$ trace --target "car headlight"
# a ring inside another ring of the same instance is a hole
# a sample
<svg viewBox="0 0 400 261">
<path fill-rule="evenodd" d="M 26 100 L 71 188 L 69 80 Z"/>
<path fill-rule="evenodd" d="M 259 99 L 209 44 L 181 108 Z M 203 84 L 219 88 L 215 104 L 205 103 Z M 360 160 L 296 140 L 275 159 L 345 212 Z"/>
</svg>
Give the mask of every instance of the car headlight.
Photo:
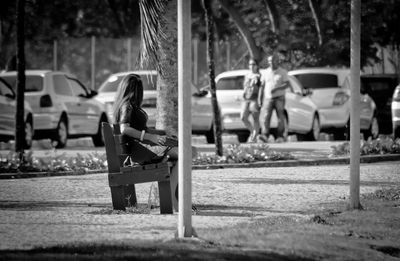
<svg viewBox="0 0 400 261">
<path fill-rule="evenodd" d="M 334 98 L 333 101 L 333 105 L 336 106 L 343 105 L 348 99 L 349 101 L 349 95 L 343 92 L 339 92 L 337 93 L 336 93 Z"/>
<path fill-rule="evenodd" d="M 113 103 L 111 102 L 107 102 L 106 105 L 106 110 L 108 113 L 112 113 L 113 111 Z"/>
<path fill-rule="evenodd" d="M 393 95 L 393 101 L 400 101 L 400 85 L 396 87 L 394 92 Z"/>
</svg>

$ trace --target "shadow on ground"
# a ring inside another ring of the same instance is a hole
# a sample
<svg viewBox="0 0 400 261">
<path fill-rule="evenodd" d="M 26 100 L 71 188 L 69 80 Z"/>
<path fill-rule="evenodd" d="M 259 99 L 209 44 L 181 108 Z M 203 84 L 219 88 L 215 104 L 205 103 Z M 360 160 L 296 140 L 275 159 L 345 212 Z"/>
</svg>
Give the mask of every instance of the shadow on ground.
<svg viewBox="0 0 400 261">
<path fill-rule="evenodd" d="M 191 243 L 183 242 L 176 244 L 167 244 L 133 247 L 127 247 L 104 245 L 91 245 L 75 247 L 73 246 L 68 246 L 29 250 L 25 251 L 0 251 L 0 260 L 92 260 L 151 260 L 155 259 L 164 260 L 266 260 L 289 261 L 296 260 L 305 261 L 314 259 L 308 259 L 293 255 L 285 255 L 257 250 L 249 250 L 225 249 L 207 242 L 196 241 Z"/>
</svg>

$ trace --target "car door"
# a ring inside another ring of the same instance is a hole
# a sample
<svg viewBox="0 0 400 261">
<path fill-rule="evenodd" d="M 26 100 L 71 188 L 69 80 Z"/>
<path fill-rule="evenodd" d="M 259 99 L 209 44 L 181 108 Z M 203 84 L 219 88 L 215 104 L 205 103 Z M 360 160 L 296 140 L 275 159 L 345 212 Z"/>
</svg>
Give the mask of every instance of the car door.
<svg viewBox="0 0 400 261">
<path fill-rule="evenodd" d="M 240 118 L 241 108 L 241 104 L 243 100 L 243 89 L 244 73 L 239 75 L 225 76 L 218 79 L 216 83 L 216 94 L 221 113 L 223 123 L 226 130 L 241 130 L 247 130 L 244 124 Z M 211 97 L 211 94 L 208 95 Z"/>
<path fill-rule="evenodd" d="M 302 133 L 309 131 L 314 116 L 314 112 L 313 103 L 311 100 L 309 95 L 304 95 L 303 89 L 300 83 L 293 77 L 289 77 L 290 88 L 287 89 L 286 96 L 286 105 L 285 107 L 288 113 L 289 129 L 291 131 Z"/>
<path fill-rule="evenodd" d="M 15 98 L 15 94 L 9 86 L 0 78 L 0 134 L 10 136 L 14 136 L 15 126 L 16 104 Z"/>
<path fill-rule="evenodd" d="M 78 134 L 93 134 L 97 133 L 100 116 L 100 112 L 98 107 L 90 100 L 88 91 L 83 84 L 76 79 L 71 77 L 67 77 L 67 80 L 72 90 L 73 96 L 72 101 L 74 105 L 71 109 L 71 116 L 75 119 L 72 127 L 74 131 Z"/>
</svg>

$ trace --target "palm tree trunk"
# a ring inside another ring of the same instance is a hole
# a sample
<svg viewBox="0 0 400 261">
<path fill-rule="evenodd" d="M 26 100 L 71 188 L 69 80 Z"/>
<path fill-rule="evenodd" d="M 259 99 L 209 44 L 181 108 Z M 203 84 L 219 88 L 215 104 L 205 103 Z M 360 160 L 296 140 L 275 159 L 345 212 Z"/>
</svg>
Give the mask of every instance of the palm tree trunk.
<svg viewBox="0 0 400 261">
<path fill-rule="evenodd" d="M 15 141 L 15 150 L 18 154 L 21 161 L 23 160 L 24 154 L 25 127 L 24 118 L 24 101 L 25 79 L 25 65 L 24 42 L 24 30 L 25 0 L 18 0 L 17 3 L 17 68 L 18 72 L 17 79 L 17 101 L 16 118 Z"/>
<path fill-rule="evenodd" d="M 212 99 L 211 98 L 214 118 L 214 133 L 216 149 L 216 154 L 220 156 L 224 155 L 223 154 L 222 137 L 221 121 L 220 112 L 216 95 L 215 77 L 214 60 L 214 55 L 213 57 L 214 49 L 213 50 L 214 42 L 214 26 L 213 17 L 211 11 L 210 0 L 203 0 L 203 7 L 205 12 L 205 16 L 207 31 L 207 50 L 208 54 L 207 58 L 209 74 L 210 88 Z"/>
<path fill-rule="evenodd" d="M 160 22 L 158 31 L 164 33 L 164 40 L 159 42 L 159 51 L 158 55 L 159 61 L 158 74 L 159 74 L 157 86 L 158 93 L 157 98 L 158 102 L 157 107 L 157 116 L 156 128 L 165 130 L 169 135 L 177 135 L 178 129 L 178 103 L 177 60 L 177 0 L 172 0 L 170 1 L 166 1 L 162 22 Z M 187 86 L 187 88 L 191 88 L 191 86 Z"/>
</svg>

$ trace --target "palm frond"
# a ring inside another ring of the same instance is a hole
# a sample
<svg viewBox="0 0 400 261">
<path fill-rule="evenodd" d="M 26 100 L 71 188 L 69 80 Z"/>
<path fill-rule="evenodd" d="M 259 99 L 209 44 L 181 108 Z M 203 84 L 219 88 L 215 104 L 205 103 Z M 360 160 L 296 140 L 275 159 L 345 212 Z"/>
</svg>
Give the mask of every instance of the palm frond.
<svg viewBox="0 0 400 261">
<path fill-rule="evenodd" d="M 141 68 L 145 68 L 149 65 L 155 68 L 159 71 L 159 57 L 158 53 L 160 40 L 161 41 L 165 40 L 165 34 L 161 31 L 159 26 L 163 19 L 162 13 L 164 13 L 166 4 L 168 0 L 140 0 L 139 4 L 141 20 L 141 33 L 140 56 L 140 64 Z"/>
</svg>

